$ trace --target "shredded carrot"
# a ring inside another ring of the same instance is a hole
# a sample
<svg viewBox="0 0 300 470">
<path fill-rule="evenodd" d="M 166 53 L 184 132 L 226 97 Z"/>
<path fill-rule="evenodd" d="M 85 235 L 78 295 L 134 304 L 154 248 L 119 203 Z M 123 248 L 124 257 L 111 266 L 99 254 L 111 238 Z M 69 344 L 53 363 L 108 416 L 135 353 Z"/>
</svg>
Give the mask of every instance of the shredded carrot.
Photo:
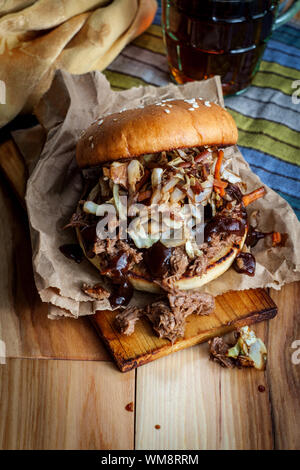
<svg viewBox="0 0 300 470">
<path fill-rule="evenodd" d="M 272 235 L 272 246 L 276 246 L 281 243 L 281 233 L 277 232 L 273 232 Z"/>
<path fill-rule="evenodd" d="M 223 150 L 219 150 L 216 164 L 215 169 L 215 173 L 214 175 L 215 179 L 220 180 L 220 174 L 221 166 L 224 155 L 224 154 Z"/>
<path fill-rule="evenodd" d="M 225 191 L 224 189 L 227 185 L 227 183 L 225 187 L 222 183 L 224 183 L 221 181 L 220 174 L 221 166 L 224 155 L 224 154 L 223 150 L 219 150 L 218 153 L 217 161 L 216 163 L 214 177 L 214 191 L 221 195 L 219 196 L 223 196 L 225 195 Z"/>
<path fill-rule="evenodd" d="M 214 186 L 218 188 L 226 188 L 228 186 L 228 182 L 226 181 L 214 179 Z"/>
<path fill-rule="evenodd" d="M 225 196 L 225 189 L 222 187 L 217 187 L 215 184 L 214 187 L 214 191 L 220 195 L 221 197 Z"/>
<path fill-rule="evenodd" d="M 266 194 L 266 191 L 264 187 L 261 187 L 257 189 L 248 194 L 244 195 L 242 199 L 245 206 L 248 206 L 249 204 L 262 197 Z"/>
</svg>

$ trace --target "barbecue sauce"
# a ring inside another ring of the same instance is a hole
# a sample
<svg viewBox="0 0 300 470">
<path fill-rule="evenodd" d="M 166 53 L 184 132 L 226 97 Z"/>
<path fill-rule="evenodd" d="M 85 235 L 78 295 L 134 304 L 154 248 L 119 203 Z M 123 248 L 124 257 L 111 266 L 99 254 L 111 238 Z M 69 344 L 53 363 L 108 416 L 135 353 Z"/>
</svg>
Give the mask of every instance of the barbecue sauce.
<svg viewBox="0 0 300 470">
<path fill-rule="evenodd" d="M 258 242 L 261 238 L 262 239 L 271 234 L 270 232 L 268 233 L 264 233 L 256 230 L 251 226 L 250 226 L 248 231 L 246 239 L 245 244 L 250 247 L 254 247 Z"/>
<path fill-rule="evenodd" d="M 129 257 L 128 253 L 124 252 L 120 254 L 119 254 L 111 259 L 109 264 L 105 271 L 102 272 L 102 274 L 110 274 L 113 278 L 117 280 L 121 280 L 125 277 L 128 270 L 129 261 Z"/>
<path fill-rule="evenodd" d="M 167 248 L 159 241 L 153 244 L 151 248 L 146 251 L 144 255 L 144 260 L 149 271 L 153 278 L 162 278 L 168 271 L 170 264 L 170 258 L 172 254 L 172 248 Z"/>
<path fill-rule="evenodd" d="M 245 274 L 252 277 L 255 273 L 256 262 L 254 256 L 250 253 L 246 252 L 242 252 L 238 254 L 233 263 L 233 267 L 237 273 Z"/>
<path fill-rule="evenodd" d="M 133 288 L 129 281 L 125 280 L 127 279 L 121 279 L 123 280 L 119 284 L 115 285 L 112 293 L 109 298 L 110 303 L 113 307 L 124 306 L 128 305 L 128 304 L 132 297 L 133 293 Z"/>
<path fill-rule="evenodd" d="M 242 219 L 233 218 L 224 216 L 216 216 L 207 223 L 204 230 L 204 238 L 205 242 L 211 241 L 211 238 L 214 233 L 227 233 L 234 234 L 242 236 L 245 230 L 246 220 Z"/>
<path fill-rule="evenodd" d="M 113 291 L 109 299 L 110 302 L 113 307 L 124 306 L 128 304 L 132 297 L 133 293 L 133 288 L 127 277 L 127 273 L 129 264 L 129 254 L 125 252 L 121 254 L 114 257 L 109 264 L 106 270 L 100 274 L 109 274 L 112 278 L 113 283 L 114 281 Z"/>
<path fill-rule="evenodd" d="M 63 255 L 77 263 L 81 263 L 83 259 L 84 255 L 82 250 L 79 244 L 64 244 L 59 247 L 59 249 Z"/>
<path fill-rule="evenodd" d="M 125 410 L 131 412 L 135 411 L 134 410 L 134 406 L 133 402 L 128 403 L 125 407 Z"/>
</svg>

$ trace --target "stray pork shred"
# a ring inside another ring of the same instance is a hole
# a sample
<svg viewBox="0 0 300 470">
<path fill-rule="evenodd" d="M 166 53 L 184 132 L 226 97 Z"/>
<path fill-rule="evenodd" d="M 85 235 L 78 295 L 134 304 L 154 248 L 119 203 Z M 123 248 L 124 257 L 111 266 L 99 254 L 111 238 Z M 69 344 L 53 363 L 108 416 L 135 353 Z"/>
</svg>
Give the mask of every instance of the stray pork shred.
<svg viewBox="0 0 300 470">
<path fill-rule="evenodd" d="M 147 317 L 153 325 L 153 328 L 160 338 L 165 338 L 173 342 L 179 337 L 184 336 L 185 324 L 185 320 L 190 314 L 207 315 L 214 309 L 214 298 L 209 294 L 190 291 L 191 292 L 185 292 L 177 290 L 165 296 L 143 309 L 135 307 L 128 307 L 117 315 L 115 319 L 116 325 L 121 333 L 129 335 L 133 333 L 136 321 L 143 316 Z"/>
<path fill-rule="evenodd" d="M 209 343 L 209 351 L 211 360 L 217 362 L 220 366 L 230 368 L 234 368 L 235 366 L 234 360 L 226 355 L 229 349 L 229 344 L 225 342 L 223 338 L 219 337 L 214 337 Z"/>
<path fill-rule="evenodd" d="M 109 298 L 110 294 L 110 292 L 104 288 L 101 284 L 89 285 L 85 283 L 83 283 L 82 287 L 82 291 L 89 296 L 97 300 L 101 300 Z"/>
<path fill-rule="evenodd" d="M 215 337 L 209 342 L 210 348 L 209 347 L 210 358 L 224 367 L 232 368 L 236 366 L 239 367 L 253 367 L 258 370 L 264 370 L 265 368 L 267 357 L 267 352 L 266 347 L 261 339 L 256 337 L 255 333 L 247 326 L 238 329 L 235 333 L 236 343 L 230 344 L 220 337 Z"/>
<path fill-rule="evenodd" d="M 140 318 L 144 315 L 144 313 L 143 309 L 133 306 L 129 307 L 128 307 L 124 310 L 118 313 L 115 318 L 115 323 L 118 328 L 119 331 L 124 334 L 129 336 L 133 333 L 135 328 L 135 324 L 138 320 Z"/>
</svg>

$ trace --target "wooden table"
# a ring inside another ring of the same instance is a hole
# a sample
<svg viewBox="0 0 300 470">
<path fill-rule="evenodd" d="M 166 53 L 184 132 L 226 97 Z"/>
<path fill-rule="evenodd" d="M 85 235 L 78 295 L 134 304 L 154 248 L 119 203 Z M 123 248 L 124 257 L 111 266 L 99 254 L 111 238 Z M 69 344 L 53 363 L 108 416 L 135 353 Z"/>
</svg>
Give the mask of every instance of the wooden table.
<svg viewBox="0 0 300 470">
<path fill-rule="evenodd" d="M 292 364 L 293 342 L 300 339 L 299 319 L 300 283 L 286 285 L 280 292 L 271 290 L 270 294 L 279 307 L 279 315 L 269 322 L 255 325 L 254 330 L 266 342 L 268 349 L 268 364 L 265 373 L 250 369 L 238 370 L 226 370 L 208 360 L 207 345 L 196 346 L 161 359 L 125 374 L 119 372 L 102 345 L 88 319 L 51 321 L 47 319 L 47 305 L 41 303 L 37 294 L 32 275 L 30 242 L 26 214 L 4 177 L 0 174 L 0 257 L 0 339 L 6 343 L 6 364 L 0 365 L 0 449 L 269 449 L 296 449 L 300 447 L 299 421 L 300 417 L 299 388 L 300 364 Z M 134 407 L 133 413 L 124 408 L 133 401 Z M 257 391 L 260 384 L 266 388 L 264 392 Z M 23 169 L 16 167 L 16 174 Z M 25 188 L 19 187 L 20 195 Z"/>
</svg>

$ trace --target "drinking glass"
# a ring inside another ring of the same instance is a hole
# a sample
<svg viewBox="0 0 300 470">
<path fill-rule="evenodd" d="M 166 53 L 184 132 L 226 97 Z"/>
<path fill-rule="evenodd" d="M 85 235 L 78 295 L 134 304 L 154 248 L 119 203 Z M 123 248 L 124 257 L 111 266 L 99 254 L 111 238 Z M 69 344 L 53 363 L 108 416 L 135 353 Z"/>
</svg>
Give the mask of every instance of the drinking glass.
<svg viewBox="0 0 300 470">
<path fill-rule="evenodd" d="M 206 79 L 216 75 L 220 75 L 224 94 L 227 95 L 239 92 L 249 86 L 258 69 L 266 45 L 274 29 L 286 22 L 300 9 L 300 0 L 293 1 L 288 9 L 284 12 L 285 1 L 279 5 L 279 0 L 162 0 L 162 25 L 170 72 L 173 79 L 180 84 L 190 81 Z"/>
</svg>

